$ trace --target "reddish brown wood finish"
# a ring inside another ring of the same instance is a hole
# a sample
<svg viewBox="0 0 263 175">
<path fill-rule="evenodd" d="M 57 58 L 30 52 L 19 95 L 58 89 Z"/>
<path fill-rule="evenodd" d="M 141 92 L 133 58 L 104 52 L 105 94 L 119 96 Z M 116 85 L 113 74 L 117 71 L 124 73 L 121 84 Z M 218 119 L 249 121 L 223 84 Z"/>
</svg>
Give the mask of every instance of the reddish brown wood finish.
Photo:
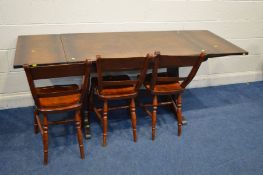
<svg viewBox="0 0 263 175">
<path fill-rule="evenodd" d="M 154 63 L 152 71 L 152 74 L 148 74 L 144 83 L 145 89 L 151 92 L 153 96 L 153 100 L 152 104 L 147 104 L 143 106 L 147 113 L 151 116 L 152 120 L 152 140 L 156 139 L 155 138 L 156 124 L 157 110 L 158 106 L 165 105 L 172 105 L 172 106 L 176 112 L 178 124 L 178 135 L 181 136 L 182 124 L 182 109 L 181 111 L 182 103 L 182 94 L 187 85 L 189 84 L 196 74 L 201 64 L 206 58 L 206 54 L 202 52 L 200 55 L 184 56 L 172 56 L 162 55 L 158 52 L 156 52 L 156 56 L 154 58 Z M 191 70 L 187 77 L 183 77 L 177 76 L 172 75 L 167 72 L 160 73 L 158 72 L 159 68 L 175 68 L 184 67 L 187 66 L 192 66 Z M 169 96 L 170 100 L 167 102 L 158 102 L 158 96 L 163 95 Z M 152 106 L 152 113 L 145 107 Z"/>
<path fill-rule="evenodd" d="M 55 35 L 51 34 L 53 35 L 29 35 L 19 36 L 17 42 L 15 57 L 14 63 L 14 67 L 17 68 L 21 67 L 25 64 L 30 64 L 28 65 L 37 64 L 49 64 L 62 63 L 66 63 L 65 55 L 64 51 L 60 37 L 60 35 Z"/>
<path fill-rule="evenodd" d="M 100 54 L 108 58 L 144 57 L 148 53 L 152 53 L 157 50 L 166 55 L 190 55 L 199 54 L 203 49 L 207 54 L 207 58 L 224 56 L 229 55 L 237 55 L 248 54 L 248 52 L 207 30 L 183 30 L 179 31 L 153 31 L 131 32 L 120 32 L 98 33 L 80 33 L 51 35 L 33 35 L 19 36 L 18 38 L 14 63 L 14 67 L 17 68 L 22 67 L 23 64 L 44 64 L 73 62 L 88 59 L 96 60 L 95 55 Z"/>
<path fill-rule="evenodd" d="M 100 54 L 108 58 L 144 57 L 148 53 L 152 53 L 157 50 L 161 52 L 164 55 L 194 55 L 198 54 L 204 49 L 208 58 L 230 55 L 236 55 L 247 54 L 247 52 L 224 39 L 209 31 L 205 30 L 182 30 L 180 31 L 152 31 L 130 32 L 119 32 L 97 33 L 84 33 L 62 34 L 61 37 L 65 51 L 67 61 L 80 61 L 87 58 L 94 60 L 96 60 L 95 55 Z"/>
<path fill-rule="evenodd" d="M 96 93 L 98 95 L 99 99 L 103 100 L 103 108 L 98 108 L 94 107 L 89 110 L 93 110 L 97 116 L 101 121 L 103 128 L 103 146 L 106 146 L 107 131 L 108 119 L 108 110 L 118 109 L 129 108 L 130 110 L 131 119 L 133 131 L 133 138 L 135 143 L 137 139 L 136 130 L 136 115 L 135 100 L 134 100 L 138 93 L 138 91 L 145 77 L 148 65 L 151 58 L 148 54 L 146 57 L 121 58 L 102 58 L 99 56 L 97 56 L 97 62 L 96 60 L 97 68 L 97 78 L 93 78 L 90 93 L 89 102 L 92 103 L 93 99 L 93 93 Z M 113 100 L 122 100 L 127 99 L 131 101 L 129 105 L 122 106 L 108 107 L 108 101 Z M 138 76 L 136 80 L 131 80 L 128 75 L 123 74 L 123 71 L 127 71 L 130 70 L 136 71 Z M 112 72 L 118 72 L 122 75 L 105 75 L 105 73 L 109 73 Z"/>
<path fill-rule="evenodd" d="M 164 55 L 192 55 L 199 54 L 201 50 L 205 50 L 206 54 L 206 58 L 217 57 L 229 55 L 245 55 L 249 53 L 244 50 L 211 32 L 206 30 L 182 30 L 180 31 L 153 31 L 131 32 L 120 32 L 98 33 L 82 33 L 50 35 L 26 35 L 18 37 L 14 63 L 14 68 L 20 68 L 24 64 L 35 64 L 40 65 L 81 61 L 88 59 L 92 59 L 94 62 L 91 72 L 96 72 L 95 63 L 96 59 L 94 55 L 101 54 L 105 57 L 112 58 L 143 57 L 146 53 L 150 53 L 158 49 Z M 86 117 L 85 122 L 86 133 L 89 131 L 89 121 Z M 174 68 L 170 69 L 170 71 L 176 72 Z M 86 139 L 90 135 L 86 134 Z"/>
<path fill-rule="evenodd" d="M 82 107 L 86 92 L 89 87 L 89 83 L 90 69 L 91 63 L 87 61 L 82 62 L 67 64 L 62 64 L 50 65 L 36 66 L 24 65 L 24 69 L 26 73 L 31 92 L 35 103 L 34 120 L 34 129 L 35 133 L 41 132 L 43 140 L 44 150 L 44 164 L 46 165 L 48 162 L 48 128 L 49 124 L 64 124 L 70 122 L 75 122 L 77 130 L 77 134 L 79 145 L 81 158 L 84 159 L 84 148 L 82 139 L 81 124 L 81 118 L 80 111 Z M 71 76 L 82 76 L 82 82 L 81 87 L 75 84 L 65 85 L 58 85 L 42 87 L 35 87 L 35 80 L 44 79 L 56 78 L 63 77 L 69 77 Z M 67 111 L 75 111 L 75 120 L 68 120 L 52 121 L 52 122 L 48 120 L 48 114 L 52 113 L 65 112 Z M 39 114 L 43 114 L 43 121 L 41 121 Z"/>
</svg>

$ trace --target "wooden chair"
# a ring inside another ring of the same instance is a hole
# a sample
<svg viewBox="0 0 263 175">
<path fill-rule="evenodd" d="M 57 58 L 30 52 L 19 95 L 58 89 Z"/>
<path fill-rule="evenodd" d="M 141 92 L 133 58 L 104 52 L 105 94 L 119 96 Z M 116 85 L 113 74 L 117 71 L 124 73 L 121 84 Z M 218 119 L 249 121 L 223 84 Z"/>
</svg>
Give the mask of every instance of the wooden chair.
<svg viewBox="0 0 263 175">
<path fill-rule="evenodd" d="M 79 62 L 66 64 L 40 65 L 42 66 L 34 65 L 23 65 L 27 78 L 33 98 L 35 103 L 34 120 L 34 130 L 36 134 L 40 130 L 42 136 L 44 148 L 44 164 L 46 165 L 48 162 L 48 128 L 49 124 L 64 124 L 70 122 L 75 122 L 77 130 L 77 134 L 79 145 L 81 159 L 84 159 L 84 147 L 82 139 L 81 122 L 81 110 L 84 99 L 89 86 L 90 66 L 90 62 L 87 61 L 83 62 Z M 68 77 L 72 76 L 82 76 L 82 81 L 81 86 L 76 84 L 62 85 L 57 85 L 42 87 L 36 87 L 35 80 Z M 65 112 L 68 111 L 75 111 L 75 120 L 71 119 L 56 121 L 48 121 L 48 114 L 55 113 Z M 43 114 L 43 120 L 40 119 L 40 113 Z"/>
<path fill-rule="evenodd" d="M 181 134 L 182 126 L 182 94 L 188 84 L 189 84 L 196 74 L 201 64 L 206 58 L 206 54 L 202 52 L 200 55 L 182 56 L 173 56 L 161 55 L 160 52 L 156 52 L 155 54 L 152 72 L 152 74 L 147 74 L 146 79 L 144 82 L 144 85 L 147 91 L 153 95 L 153 100 L 152 104 L 146 104 L 142 105 L 147 113 L 152 119 L 152 141 L 155 137 L 156 123 L 157 107 L 159 106 L 166 105 L 170 105 L 176 113 L 177 117 L 178 125 L 178 136 L 182 135 Z M 189 66 L 193 67 L 187 77 L 180 77 L 178 69 L 181 67 L 189 67 Z M 172 68 L 177 70 L 175 75 L 168 72 L 164 72 L 160 73 L 158 68 Z M 159 102 L 157 97 L 162 95 L 169 96 L 169 100 L 165 102 Z M 152 106 L 152 111 L 148 111 L 147 107 Z"/>
<path fill-rule="evenodd" d="M 108 114 L 109 110 L 130 108 L 131 119 L 133 131 L 133 138 L 135 143 L 137 139 L 136 132 L 136 124 L 135 101 L 135 97 L 137 96 L 139 88 L 140 88 L 144 80 L 147 71 L 147 67 L 151 58 L 148 54 L 146 57 L 120 58 L 102 58 L 101 56 L 97 56 L 96 66 L 97 70 L 97 77 L 92 79 L 92 83 L 90 92 L 89 103 L 92 104 L 93 100 L 93 94 L 95 93 L 98 95 L 99 99 L 103 101 L 103 108 L 97 108 L 93 106 L 91 110 L 93 110 L 102 123 L 103 131 L 103 146 L 106 146 L 107 128 L 108 120 L 107 122 Z M 108 101 L 113 100 L 123 100 L 125 99 L 130 100 L 129 105 L 122 106 L 108 107 Z M 136 71 L 132 73 L 137 73 L 136 79 L 132 79 L 127 75 L 123 74 L 124 71 L 131 71 L 129 70 Z M 113 72 L 115 73 L 115 75 L 104 75 L 109 74 Z M 120 75 L 116 75 L 116 71 L 117 72 L 122 74 Z"/>
</svg>

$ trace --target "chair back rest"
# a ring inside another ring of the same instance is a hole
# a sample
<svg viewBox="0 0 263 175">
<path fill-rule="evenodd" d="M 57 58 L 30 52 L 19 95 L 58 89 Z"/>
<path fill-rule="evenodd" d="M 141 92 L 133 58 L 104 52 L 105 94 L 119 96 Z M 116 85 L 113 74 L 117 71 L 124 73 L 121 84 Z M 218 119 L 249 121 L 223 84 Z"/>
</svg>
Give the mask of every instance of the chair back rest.
<svg viewBox="0 0 263 175">
<path fill-rule="evenodd" d="M 103 88 L 109 87 L 126 86 L 134 86 L 136 91 L 139 89 L 143 82 L 147 71 L 148 65 L 152 57 L 151 57 L 148 53 L 146 57 L 139 57 L 119 58 L 103 58 L 99 55 L 97 55 L 96 68 L 97 68 L 98 88 L 100 92 Z M 138 75 L 136 79 L 134 80 L 126 80 L 120 81 L 116 80 L 114 81 L 103 80 L 103 76 L 105 73 L 114 72 L 122 73 L 126 71 L 133 71 Z"/>
<path fill-rule="evenodd" d="M 89 82 L 91 66 L 91 61 L 85 60 L 87 61 L 81 62 L 68 63 L 58 64 L 36 65 L 23 65 L 27 78 L 33 98 L 37 106 L 39 106 L 39 98 L 51 97 L 55 97 L 76 94 L 81 94 L 80 100 L 79 103 L 82 103 L 84 99 L 89 86 Z M 35 80 L 48 79 L 55 78 L 72 77 L 75 76 L 82 76 L 82 82 L 80 88 L 72 90 L 71 89 L 62 91 L 54 92 L 46 93 L 48 92 L 43 93 L 39 93 L 37 92 L 37 88 L 35 84 Z"/>
<path fill-rule="evenodd" d="M 155 54 L 152 73 L 152 77 L 151 88 L 153 89 L 155 85 L 156 84 L 160 83 L 177 82 L 181 82 L 181 87 L 185 88 L 191 81 L 193 79 L 197 72 L 202 62 L 206 60 L 206 54 L 203 52 L 197 55 L 181 55 L 175 56 L 161 55 L 160 52 L 156 52 Z M 158 72 L 159 68 L 173 68 L 188 67 L 192 67 L 187 77 L 181 77 L 179 76 L 179 72 L 177 72 L 177 75 L 170 75 L 170 74 L 164 77 L 158 77 Z"/>
</svg>

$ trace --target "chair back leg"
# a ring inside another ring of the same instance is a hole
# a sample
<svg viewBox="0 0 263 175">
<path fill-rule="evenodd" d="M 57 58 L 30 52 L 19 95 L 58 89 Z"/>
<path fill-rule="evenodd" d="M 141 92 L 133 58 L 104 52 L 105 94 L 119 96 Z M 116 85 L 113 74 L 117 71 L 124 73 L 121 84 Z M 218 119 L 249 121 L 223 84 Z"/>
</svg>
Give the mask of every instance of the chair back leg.
<svg viewBox="0 0 263 175">
<path fill-rule="evenodd" d="M 176 101 L 177 107 L 177 112 L 176 110 L 177 114 L 178 129 L 178 136 L 180 136 L 182 131 L 182 99 L 181 94 L 179 94 Z"/>
<path fill-rule="evenodd" d="M 43 114 L 43 137 L 44 153 L 44 164 L 47 165 L 48 163 L 48 118 L 47 114 Z"/>
<path fill-rule="evenodd" d="M 132 126 L 133 132 L 134 143 L 135 142 L 137 141 L 136 124 L 136 113 L 135 102 L 134 98 L 132 98 L 130 104 L 130 112 Z"/>
<path fill-rule="evenodd" d="M 81 114 L 79 109 L 78 112 L 77 110 L 75 116 L 75 120 L 77 131 L 77 135 L 79 146 L 80 151 L 80 155 L 81 159 L 84 159 L 85 158 L 84 153 L 84 148 L 82 136 L 81 125 Z"/>
<path fill-rule="evenodd" d="M 156 118 L 157 112 L 158 100 L 157 95 L 154 95 L 153 100 L 153 109 L 151 117 L 152 117 L 152 140 L 156 139 L 155 138 L 156 124 Z"/>
<path fill-rule="evenodd" d="M 34 110 L 34 132 L 36 135 L 39 131 L 38 125 L 37 122 L 37 117 L 39 114 L 37 110 Z"/>
<path fill-rule="evenodd" d="M 103 146 L 106 146 L 107 130 L 107 128 L 108 122 L 107 124 L 108 120 L 107 122 L 108 108 L 108 104 L 107 100 L 104 100 L 103 111 L 103 118 L 102 122 L 103 130 Z"/>
</svg>

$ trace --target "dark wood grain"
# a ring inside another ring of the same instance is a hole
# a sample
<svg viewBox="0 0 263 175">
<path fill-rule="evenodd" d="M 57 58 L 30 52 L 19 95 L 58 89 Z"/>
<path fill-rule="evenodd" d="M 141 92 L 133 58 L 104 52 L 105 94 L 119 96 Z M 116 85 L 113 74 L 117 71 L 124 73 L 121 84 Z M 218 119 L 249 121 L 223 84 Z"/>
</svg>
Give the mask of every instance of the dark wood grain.
<svg viewBox="0 0 263 175">
<path fill-rule="evenodd" d="M 184 35 L 185 40 L 188 40 L 191 44 L 197 46 L 195 47 L 199 49 L 199 51 L 204 51 L 207 55 L 208 58 L 215 57 L 225 56 L 230 55 L 247 55 L 248 53 L 247 51 L 237 46 L 213 33 L 209 31 L 203 30 L 205 31 L 200 30 L 202 31 L 190 31 L 192 32 L 186 31 L 181 31 L 181 35 Z"/>
<path fill-rule="evenodd" d="M 132 32 L 95 33 L 64 34 L 62 34 L 61 37 L 65 51 L 67 61 L 78 61 L 86 59 L 91 59 L 95 60 L 96 55 L 100 54 L 110 58 L 135 57 L 140 57 L 145 56 L 146 53 L 154 53 L 155 51 L 159 51 L 163 54 L 168 55 L 194 55 L 198 54 L 204 49 L 208 57 L 216 57 L 230 55 L 237 55 L 248 54 L 248 52 L 238 47 L 224 39 L 206 30 L 187 30 L 185 31 L 176 31 Z"/>
<path fill-rule="evenodd" d="M 246 50 L 242 49 L 228 41 L 207 30 L 183 30 L 181 31 L 155 31 L 133 32 L 120 32 L 98 33 L 77 33 L 69 34 L 47 35 L 31 35 L 19 36 L 18 38 L 14 63 L 14 68 L 20 68 L 24 64 L 46 64 L 63 63 L 75 61 L 82 61 L 86 59 L 91 59 L 95 61 L 97 55 L 99 54 L 109 58 L 143 57 L 148 53 L 153 53 L 157 50 L 166 55 L 194 55 L 200 53 L 203 49 L 207 54 L 207 58 L 231 55 L 238 55 L 249 54 Z"/>
<path fill-rule="evenodd" d="M 28 65 L 36 64 L 65 63 L 66 61 L 64 52 L 60 38 L 60 35 L 26 35 L 22 36 L 19 36 L 17 42 L 15 57 L 14 64 L 14 68 L 21 68 L 23 64 L 30 64 Z"/>
</svg>

